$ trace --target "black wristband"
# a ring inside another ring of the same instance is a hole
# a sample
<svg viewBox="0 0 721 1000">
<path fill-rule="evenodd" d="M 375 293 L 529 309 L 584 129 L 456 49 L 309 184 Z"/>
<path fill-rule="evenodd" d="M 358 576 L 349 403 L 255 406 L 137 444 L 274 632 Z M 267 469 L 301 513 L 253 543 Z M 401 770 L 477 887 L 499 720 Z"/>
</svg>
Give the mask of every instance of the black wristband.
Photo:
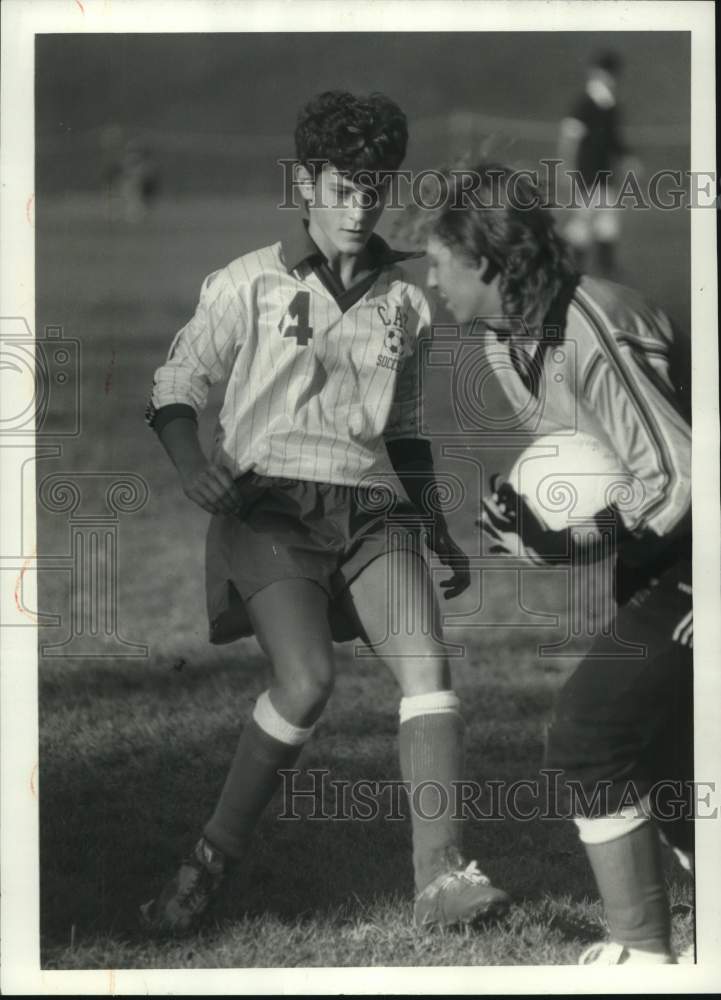
<svg viewBox="0 0 721 1000">
<path fill-rule="evenodd" d="M 395 471 L 399 474 L 403 469 L 412 468 L 416 470 L 426 467 L 431 471 L 433 467 L 433 461 L 431 445 L 428 440 L 417 438 L 401 438 L 385 442 L 389 457 Z"/>
<path fill-rule="evenodd" d="M 171 421 L 181 418 L 190 419 L 197 424 L 197 414 L 194 408 L 187 404 L 169 404 L 156 409 L 152 404 L 148 406 L 153 408 L 146 418 L 148 424 L 159 434 Z"/>
</svg>

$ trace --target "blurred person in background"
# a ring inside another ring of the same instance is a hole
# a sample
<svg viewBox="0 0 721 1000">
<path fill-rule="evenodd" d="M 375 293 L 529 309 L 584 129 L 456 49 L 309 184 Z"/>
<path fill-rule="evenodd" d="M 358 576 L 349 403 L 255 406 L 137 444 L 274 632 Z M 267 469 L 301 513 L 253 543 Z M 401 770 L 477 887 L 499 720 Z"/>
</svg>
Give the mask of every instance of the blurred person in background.
<svg viewBox="0 0 721 1000">
<path fill-rule="evenodd" d="M 617 269 L 616 252 L 621 232 L 620 210 L 613 207 L 617 197 L 617 176 L 619 172 L 640 171 L 640 163 L 630 152 L 622 137 L 621 116 L 617 94 L 623 61 L 614 51 L 600 53 L 590 64 L 584 91 L 575 103 L 570 113 L 561 123 L 559 151 L 566 172 L 577 171 L 578 180 L 569 180 L 574 206 L 571 218 L 565 229 L 565 237 L 575 250 L 579 269 L 586 269 L 594 256 L 594 263 L 603 277 L 612 277 Z M 588 194 L 583 198 L 583 187 Z"/>
<path fill-rule="evenodd" d="M 159 167 L 147 145 L 135 138 L 123 142 L 122 131 L 119 126 L 108 126 L 101 137 L 107 162 L 104 171 L 107 188 L 111 203 L 117 202 L 118 216 L 126 222 L 133 224 L 141 223 L 147 216 L 156 201 L 160 191 L 161 181 Z"/>
</svg>

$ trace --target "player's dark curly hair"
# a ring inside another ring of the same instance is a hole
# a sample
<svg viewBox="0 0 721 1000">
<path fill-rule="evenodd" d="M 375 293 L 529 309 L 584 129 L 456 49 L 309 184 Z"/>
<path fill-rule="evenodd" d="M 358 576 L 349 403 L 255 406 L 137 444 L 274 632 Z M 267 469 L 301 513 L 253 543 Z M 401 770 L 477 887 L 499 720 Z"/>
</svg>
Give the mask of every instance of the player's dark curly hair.
<svg viewBox="0 0 721 1000">
<path fill-rule="evenodd" d="M 296 155 L 301 163 L 308 165 L 315 161 L 328 161 L 339 170 L 358 171 L 384 171 L 397 170 L 405 157 L 408 135 L 406 116 L 394 101 L 380 93 L 373 93 L 366 97 L 357 96 L 345 91 L 336 90 L 323 92 L 312 99 L 299 113 L 295 133 Z"/>
<path fill-rule="evenodd" d="M 542 194 L 525 173 L 500 164 L 487 162 L 450 174 L 448 198 L 431 223 L 430 230 L 444 243 L 477 264 L 484 256 L 500 274 L 500 288 L 505 312 L 508 317 L 522 317 L 529 328 L 537 328 L 542 322 L 551 303 L 563 286 L 576 278 L 576 270 L 571 250 L 558 233 L 550 210 L 544 207 Z M 469 185 L 469 174 L 474 187 Z"/>
</svg>

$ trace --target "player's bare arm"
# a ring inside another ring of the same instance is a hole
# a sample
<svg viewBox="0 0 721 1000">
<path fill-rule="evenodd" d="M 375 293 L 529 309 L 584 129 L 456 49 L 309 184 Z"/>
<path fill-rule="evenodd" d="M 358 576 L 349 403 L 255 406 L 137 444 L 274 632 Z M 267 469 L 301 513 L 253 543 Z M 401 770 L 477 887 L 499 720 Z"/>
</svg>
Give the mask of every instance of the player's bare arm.
<svg viewBox="0 0 721 1000">
<path fill-rule="evenodd" d="M 196 422 L 190 418 L 180 417 L 171 421 L 158 432 L 160 440 L 178 472 L 183 491 L 187 497 L 209 513 L 238 513 L 242 504 L 242 494 L 228 470 L 206 458 L 199 441 Z"/>
<path fill-rule="evenodd" d="M 470 587 L 470 563 L 468 557 L 451 536 L 445 518 L 441 515 L 434 524 L 434 531 L 428 543 L 439 558 L 442 564 L 452 570 L 452 576 L 440 582 L 445 599 L 455 598 Z"/>
</svg>

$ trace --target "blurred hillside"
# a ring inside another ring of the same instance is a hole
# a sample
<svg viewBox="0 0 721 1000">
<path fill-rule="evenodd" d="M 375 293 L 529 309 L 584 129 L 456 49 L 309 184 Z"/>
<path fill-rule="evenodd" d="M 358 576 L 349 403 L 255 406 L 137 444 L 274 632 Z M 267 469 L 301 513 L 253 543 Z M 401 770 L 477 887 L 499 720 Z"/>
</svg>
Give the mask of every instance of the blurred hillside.
<svg viewBox="0 0 721 1000">
<path fill-rule="evenodd" d="M 690 42 L 687 34 L 647 32 L 591 33 L 560 32 L 359 34 L 47 35 L 37 37 L 37 194 L 42 195 L 101 190 L 113 157 L 129 138 L 144 141 L 157 163 L 166 195 L 276 193 L 281 183 L 275 160 L 293 155 L 292 133 L 299 105 L 313 94 L 329 88 L 386 92 L 400 103 L 410 118 L 411 140 L 407 165 L 412 168 L 433 166 L 456 154 L 484 147 L 495 156 L 525 165 L 556 152 L 557 125 L 582 87 L 587 58 L 599 49 L 613 48 L 624 57 L 623 100 L 629 140 L 643 158 L 646 170 L 687 168 L 690 95 Z"/>
</svg>

